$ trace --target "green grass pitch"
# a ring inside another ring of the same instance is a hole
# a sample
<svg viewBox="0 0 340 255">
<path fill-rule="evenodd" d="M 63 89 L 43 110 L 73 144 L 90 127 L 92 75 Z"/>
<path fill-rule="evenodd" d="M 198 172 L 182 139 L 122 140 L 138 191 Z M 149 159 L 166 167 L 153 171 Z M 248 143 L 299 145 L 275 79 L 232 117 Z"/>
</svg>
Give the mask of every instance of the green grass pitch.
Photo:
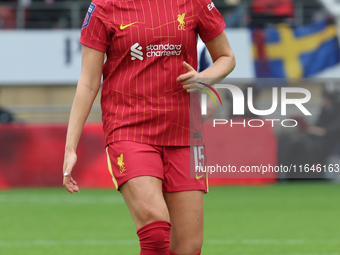
<svg viewBox="0 0 340 255">
<path fill-rule="evenodd" d="M 211 188 L 209 194 L 205 196 L 205 238 L 202 254 L 211 255 L 331 255 L 340 254 L 340 186 L 321 182 L 303 183 L 282 183 L 270 186 L 254 187 L 229 187 Z M 70 254 L 93 255 L 139 254 L 138 238 L 132 220 L 120 194 L 114 190 L 83 190 L 78 194 L 70 195 L 63 189 L 18 189 L 0 191 L 0 255 L 14 255 L 18 254 L 29 255 L 66 255 Z"/>
</svg>

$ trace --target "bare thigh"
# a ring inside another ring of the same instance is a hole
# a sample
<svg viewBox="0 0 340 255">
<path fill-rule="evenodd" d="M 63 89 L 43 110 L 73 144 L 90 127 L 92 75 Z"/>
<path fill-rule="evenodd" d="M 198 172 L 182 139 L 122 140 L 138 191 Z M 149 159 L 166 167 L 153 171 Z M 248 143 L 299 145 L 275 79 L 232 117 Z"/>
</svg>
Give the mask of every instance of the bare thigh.
<svg viewBox="0 0 340 255">
<path fill-rule="evenodd" d="M 190 255 L 197 254 L 201 249 L 203 242 L 203 226 L 204 222 L 203 201 L 203 191 L 184 191 L 182 192 L 164 193 L 164 197 L 170 214 L 170 221 L 172 225 L 170 243 L 170 251 L 180 255 Z"/>
<path fill-rule="evenodd" d="M 162 187 L 162 180 L 158 178 L 149 176 L 140 176 L 129 180 L 120 187 L 120 190 L 126 203 L 134 222 L 137 230 L 143 226 L 149 223 L 156 221 L 170 221 L 168 209 L 163 196 Z"/>
</svg>

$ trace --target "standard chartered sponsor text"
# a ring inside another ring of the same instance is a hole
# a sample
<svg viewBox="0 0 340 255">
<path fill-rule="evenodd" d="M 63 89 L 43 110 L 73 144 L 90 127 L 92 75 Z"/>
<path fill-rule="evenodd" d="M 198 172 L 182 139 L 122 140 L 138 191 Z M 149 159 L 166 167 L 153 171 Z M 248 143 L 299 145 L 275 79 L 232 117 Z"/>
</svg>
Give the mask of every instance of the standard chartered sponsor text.
<svg viewBox="0 0 340 255">
<path fill-rule="evenodd" d="M 146 48 L 147 54 L 146 52 L 147 57 L 158 57 L 165 56 L 180 55 L 182 50 L 182 44 L 177 45 L 167 43 L 169 44 L 149 45 Z"/>
<path fill-rule="evenodd" d="M 285 166 L 281 164 L 282 165 L 260 164 L 262 165 L 245 166 L 223 165 L 215 164 L 217 165 L 203 166 L 205 167 L 199 166 L 195 166 L 195 173 L 205 173 L 207 172 L 211 174 L 218 173 L 259 173 L 263 174 L 270 173 L 305 173 L 312 172 L 319 173 L 324 172 L 322 173 L 331 172 L 340 172 L 340 164 L 333 164 L 323 165 L 319 164 L 315 165 L 304 164 L 300 165 L 293 165 L 293 164 Z"/>
</svg>

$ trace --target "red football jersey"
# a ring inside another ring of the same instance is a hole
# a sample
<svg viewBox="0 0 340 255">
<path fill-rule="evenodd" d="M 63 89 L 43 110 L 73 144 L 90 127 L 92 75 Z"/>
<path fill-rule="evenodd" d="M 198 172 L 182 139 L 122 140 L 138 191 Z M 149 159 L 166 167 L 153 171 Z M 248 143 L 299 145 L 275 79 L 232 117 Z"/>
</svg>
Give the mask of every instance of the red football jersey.
<svg viewBox="0 0 340 255">
<path fill-rule="evenodd" d="M 210 0 L 93 0 L 86 15 L 82 28 L 80 42 L 84 45 L 106 53 L 107 59 L 104 65 L 101 103 L 106 144 L 117 141 L 126 140 L 156 145 L 169 146 L 179 146 L 202 145 L 202 135 L 190 131 L 190 95 L 183 88 L 181 83 L 175 81 L 178 76 L 187 72 L 182 64 L 184 60 L 196 69 L 197 65 L 197 33 L 204 42 L 211 40 L 222 32 L 225 27 L 224 21 L 222 16 Z M 198 94 L 192 100 L 196 100 L 198 105 L 199 101 Z"/>
</svg>

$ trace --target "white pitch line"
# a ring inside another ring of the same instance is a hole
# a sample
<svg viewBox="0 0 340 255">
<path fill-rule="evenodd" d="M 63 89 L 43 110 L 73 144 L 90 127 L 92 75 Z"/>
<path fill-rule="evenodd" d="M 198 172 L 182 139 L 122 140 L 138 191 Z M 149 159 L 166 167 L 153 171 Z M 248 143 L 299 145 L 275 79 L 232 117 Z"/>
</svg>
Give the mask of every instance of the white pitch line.
<svg viewBox="0 0 340 255">
<path fill-rule="evenodd" d="M 5 195 L 0 195 L 0 203 L 21 204 L 25 204 L 29 203 L 36 204 L 62 204 L 66 203 L 77 204 L 115 204 L 119 203 L 123 204 L 125 202 L 121 196 L 92 196 L 84 195 L 86 196 L 77 195 L 77 197 L 69 195 L 68 196 L 44 195 L 9 195 L 11 196 Z"/>
<path fill-rule="evenodd" d="M 130 245 L 139 244 L 137 237 L 136 239 L 129 239 L 107 240 L 95 240 L 91 239 L 79 240 L 67 240 L 63 241 L 49 240 L 20 240 L 16 241 L 10 240 L 0 240 L 0 246 L 75 246 L 80 245 L 93 246 L 116 245 Z M 340 241 L 338 240 L 275 240 L 255 239 L 233 240 L 225 239 L 227 240 L 205 240 L 203 245 L 268 245 L 289 245 L 293 246 L 300 245 L 331 245 L 338 244 Z M 310 255 L 327 255 L 325 254 L 307 254 Z M 340 255 L 340 254 L 326 254 L 329 255 Z"/>
<path fill-rule="evenodd" d="M 79 246 L 77 245 L 86 246 L 94 246 L 115 245 L 126 245 L 139 244 L 138 240 L 134 240 L 70 240 L 66 241 L 44 240 L 36 240 L 9 241 L 0 240 L 0 246 Z"/>
<path fill-rule="evenodd" d="M 286 253 L 284 254 L 274 254 L 277 255 L 340 255 L 339 253 L 298 253 L 296 254 Z M 272 254 L 240 254 L 243 255 L 274 255 Z M 227 254 L 230 255 L 234 255 L 232 254 Z M 237 255 L 239 255 L 238 253 Z"/>
<path fill-rule="evenodd" d="M 292 239 L 285 240 L 265 239 L 251 239 L 237 240 L 223 239 L 219 240 L 215 239 L 217 240 L 208 240 L 204 241 L 204 244 L 211 245 L 233 245 L 237 244 L 246 245 L 311 245 L 315 244 L 320 245 L 318 244 L 327 245 L 332 245 L 340 243 L 340 240 L 336 239 L 332 240 L 314 240 Z"/>
</svg>

